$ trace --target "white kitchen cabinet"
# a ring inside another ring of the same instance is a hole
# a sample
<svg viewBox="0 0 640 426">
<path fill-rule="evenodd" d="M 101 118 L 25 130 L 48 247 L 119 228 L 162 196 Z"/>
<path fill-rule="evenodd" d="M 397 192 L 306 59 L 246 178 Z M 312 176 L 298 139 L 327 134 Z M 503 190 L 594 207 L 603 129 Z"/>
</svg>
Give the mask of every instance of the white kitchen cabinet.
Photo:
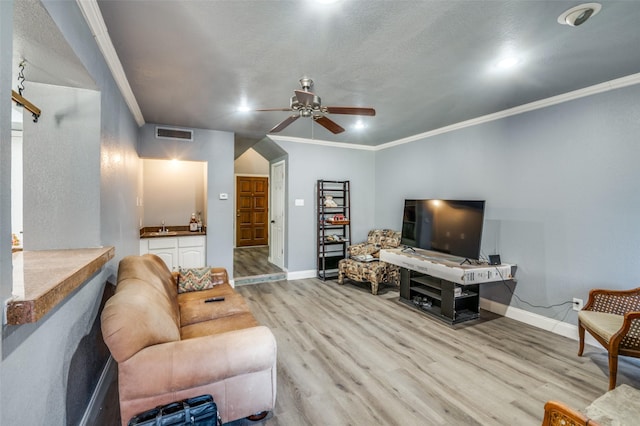
<svg viewBox="0 0 640 426">
<path fill-rule="evenodd" d="M 180 237 L 178 240 L 178 266 L 182 268 L 188 268 L 205 267 L 205 236 L 195 236 L 193 237 Z"/>
<path fill-rule="evenodd" d="M 174 237 L 144 238 L 140 239 L 140 254 L 152 253 L 159 256 L 165 263 L 171 271 L 177 270 L 180 268 L 188 268 L 201 267 L 205 266 L 205 243 L 206 241 L 204 236 L 185 236 L 183 237 Z"/>
<path fill-rule="evenodd" d="M 148 252 L 157 255 L 164 261 L 168 268 L 172 271 L 178 267 L 178 252 L 177 248 L 178 244 L 178 238 L 174 238 L 163 237 L 159 238 L 147 239 L 148 243 Z"/>
</svg>

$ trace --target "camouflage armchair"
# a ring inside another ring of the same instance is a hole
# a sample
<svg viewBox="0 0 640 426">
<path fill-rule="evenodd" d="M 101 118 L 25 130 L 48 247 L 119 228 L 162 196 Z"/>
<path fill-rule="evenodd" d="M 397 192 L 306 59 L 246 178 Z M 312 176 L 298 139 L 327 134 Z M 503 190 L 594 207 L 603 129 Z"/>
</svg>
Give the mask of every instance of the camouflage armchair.
<svg viewBox="0 0 640 426">
<path fill-rule="evenodd" d="M 401 235 L 400 231 L 374 229 L 368 232 L 367 242 L 356 244 L 349 247 L 348 251 L 349 258 L 343 259 L 339 262 L 338 273 L 338 284 L 344 284 L 344 277 L 361 282 L 370 282 L 372 294 L 377 295 L 379 283 L 389 283 L 399 287 L 400 276 L 399 267 L 379 260 L 379 253 L 380 249 L 392 248 L 397 248 L 400 244 Z"/>
</svg>

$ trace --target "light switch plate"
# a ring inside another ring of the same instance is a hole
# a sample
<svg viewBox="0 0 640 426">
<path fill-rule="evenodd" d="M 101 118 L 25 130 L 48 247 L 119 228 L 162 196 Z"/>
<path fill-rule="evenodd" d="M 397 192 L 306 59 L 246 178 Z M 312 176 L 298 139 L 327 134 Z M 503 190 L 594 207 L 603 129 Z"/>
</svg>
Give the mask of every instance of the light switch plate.
<svg viewBox="0 0 640 426">
<path fill-rule="evenodd" d="M 228 198 L 228 194 L 226 193 L 220 193 L 219 195 L 219 199 L 222 200 L 227 200 Z"/>
<path fill-rule="evenodd" d="M 304 206 L 304 199 L 295 199 L 295 206 Z"/>
</svg>

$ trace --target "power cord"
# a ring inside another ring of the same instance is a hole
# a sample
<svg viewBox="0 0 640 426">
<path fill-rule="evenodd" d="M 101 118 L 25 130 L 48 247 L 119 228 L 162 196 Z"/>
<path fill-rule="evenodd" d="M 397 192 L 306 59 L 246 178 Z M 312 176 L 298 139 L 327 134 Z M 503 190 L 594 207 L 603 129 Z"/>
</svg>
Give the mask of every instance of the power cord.
<svg viewBox="0 0 640 426">
<path fill-rule="evenodd" d="M 522 303 L 531 307 L 536 308 L 548 309 L 566 305 L 573 305 L 573 301 L 567 301 L 555 304 L 549 305 L 539 305 L 533 304 L 527 301 L 520 298 L 507 284 L 500 270 L 496 265 L 495 269 L 500 278 L 502 283 L 507 289 L 514 298 L 521 303 Z M 568 309 L 565 315 L 565 319 L 569 311 Z"/>
</svg>

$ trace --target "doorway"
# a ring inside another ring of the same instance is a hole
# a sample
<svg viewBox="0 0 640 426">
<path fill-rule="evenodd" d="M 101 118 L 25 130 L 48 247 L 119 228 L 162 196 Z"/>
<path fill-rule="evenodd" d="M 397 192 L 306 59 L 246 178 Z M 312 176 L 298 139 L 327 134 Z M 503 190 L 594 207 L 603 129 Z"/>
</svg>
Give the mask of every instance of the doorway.
<svg viewBox="0 0 640 426">
<path fill-rule="evenodd" d="M 274 235 L 273 226 L 273 201 L 272 197 L 273 189 L 273 182 L 271 182 L 269 161 L 257 152 L 251 148 L 235 160 L 236 185 L 235 194 L 236 206 L 234 264 L 234 279 L 235 285 L 251 284 L 267 281 L 286 279 L 286 275 L 281 267 L 275 264 L 271 256 Z"/>
<path fill-rule="evenodd" d="M 234 280 L 236 285 L 248 284 L 281 279 L 285 278 L 284 271 L 270 260 L 269 215 L 269 177 L 236 176 L 236 247 L 234 251 Z"/>
</svg>

